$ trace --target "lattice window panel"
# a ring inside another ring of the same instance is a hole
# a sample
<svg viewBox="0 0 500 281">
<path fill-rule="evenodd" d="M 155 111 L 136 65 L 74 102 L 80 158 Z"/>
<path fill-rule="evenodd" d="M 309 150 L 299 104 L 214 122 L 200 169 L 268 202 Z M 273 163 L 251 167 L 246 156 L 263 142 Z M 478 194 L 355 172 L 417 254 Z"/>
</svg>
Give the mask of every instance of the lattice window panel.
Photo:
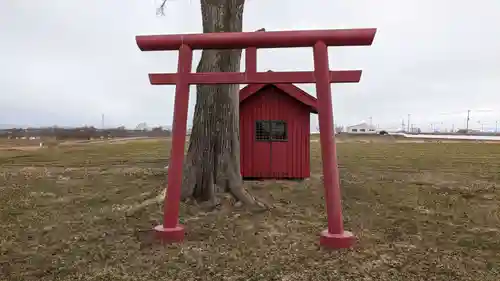
<svg viewBox="0 0 500 281">
<path fill-rule="evenodd" d="M 281 120 L 257 120 L 255 128 L 255 139 L 258 141 L 288 141 L 288 136 L 287 123 Z"/>
</svg>

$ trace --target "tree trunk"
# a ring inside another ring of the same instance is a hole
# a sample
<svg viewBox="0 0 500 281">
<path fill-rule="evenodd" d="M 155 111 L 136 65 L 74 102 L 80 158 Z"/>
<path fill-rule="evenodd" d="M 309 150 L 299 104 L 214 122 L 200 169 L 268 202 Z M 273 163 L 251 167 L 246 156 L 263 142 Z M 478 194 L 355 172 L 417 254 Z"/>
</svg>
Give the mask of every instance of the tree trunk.
<svg viewBox="0 0 500 281">
<path fill-rule="evenodd" d="M 197 97 L 189 146 L 184 166 L 184 173 L 182 189 L 182 199 L 194 198 L 198 201 L 209 201 L 213 207 L 218 204 L 216 194 L 222 192 L 229 192 L 239 201 L 248 205 L 256 205 L 256 200 L 244 189 L 240 171 L 239 109 L 239 85 L 197 85 Z M 242 18 L 245 0 L 201 0 L 202 21 L 204 33 L 221 32 L 242 32 Z M 197 67 L 197 72 L 240 72 L 241 50 L 203 50 L 201 59 Z"/>
</svg>

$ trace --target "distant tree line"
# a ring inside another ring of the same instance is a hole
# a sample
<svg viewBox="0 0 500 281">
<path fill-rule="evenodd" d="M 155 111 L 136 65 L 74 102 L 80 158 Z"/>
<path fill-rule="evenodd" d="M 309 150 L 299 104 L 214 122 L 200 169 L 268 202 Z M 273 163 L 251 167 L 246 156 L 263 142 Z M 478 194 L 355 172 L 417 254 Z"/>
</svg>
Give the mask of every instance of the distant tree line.
<svg viewBox="0 0 500 281">
<path fill-rule="evenodd" d="M 29 138 L 33 137 L 48 138 L 54 138 L 58 140 L 81 140 L 102 139 L 115 138 L 138 137 L 167 137 L 171 135 L 171 131 L 160 127 L 156 127 L 150 130 L 129 130 L 124 127 L 113 128 L 109 129 L 99 129 L 92 127 L 64 128 L 55 127 L 37 128 L 29 128 L 25 129 L 19 128 L 0 130 L 0 138 Z"/>
</svg>

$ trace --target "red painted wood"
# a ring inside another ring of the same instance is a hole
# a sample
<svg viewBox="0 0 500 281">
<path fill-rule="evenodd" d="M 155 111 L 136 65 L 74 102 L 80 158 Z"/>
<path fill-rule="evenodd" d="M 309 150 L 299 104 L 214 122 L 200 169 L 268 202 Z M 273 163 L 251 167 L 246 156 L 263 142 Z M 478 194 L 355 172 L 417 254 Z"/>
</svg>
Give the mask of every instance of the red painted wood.
<svg viewBox="0 0 500 281">
<path fill-rule="evenodd" d="M 287 94 L 296 99 L 302 103 L 310 107 L 312 113 L 317 113 L 317 102 L 316 98 L 310 95 L 301 89 L 292 84 L 273 84 L 274 86 L 280 89 Z M 254 84 L 246 87 L 240 90 L 239 99 L 241 104 L 244 100 L 253 95 L 269 84 Z"/>
<path fill-rule="evenodd" d="M 333 118 L 332 100 L 330 83 L 328 81 L 328 50 L 326 44 L 319 42 L 314 45 L 313 49 L 314 67 L 317 80 L 316 85 L 317 96 L 319 108 L 319 115 L 320 139 L 322 150 L 322 159 L 324 175 L 324 182 L 325 196 L 328 218 L 328 233 L 333 234 L 344 234 L 342 218 L 341 204 L 340 183 L 337 160 Z M 333 203 L 338 201 L 338 204 Z"/>
<path fill-rule="evenodd" d="M 189 85 L 186 78 L 191 71 L 192 61 L 192 49 L 186 45 L 182 45 L 179 50 L 178 69 L 179 80 L 177 80 L 174 104 L 174 116 L 172 132 L 172 144 L 170 154 L 170 162 L 168 168 L 168 174 L 170 175 L 167 180 L 168 184 L 165 201 L 164 208 L 163 224 L 155 227 L 157 235 L 165 241 L 174 242 L 182 241 L 184 237 L 184 228 L 178 224 L 180 198 L 181 196 L 182 172 L 182 167 L 184 156 L 184 150 L 187 128 L 187 121 L 189 98 Z"/>
<path fill-rule="evenodd" d="M 302 72 L 258 72 L 254 73 L 234 72 L 212 73 L 208 72 L 204 73 L 192 73 L 188 75 L 188 84 L 249 84 L 262 83 L 266 84 L 271 83 L 315 83 L 315 77 L 313 71 L 304 71 Z M 362 70 L 346 70 L 342 71 L 329 71 L 330 83 L 355 83 L 359 82 L 362 74 Z M 149 76 L 150 83 L 153 85 L 176 85 L 178 77 L 176 73 L 150 73 Z"/>
<path fill-rule="evenodd" d="M 228 32 L 196 34 L 156 35 L 144 35 L 136 36 L 136 41 L 139 48 L 143 51 L 161 51 L 178 50 L 180 46 L 184 44 L 188 45 L 193 49 L 242 49 L 250 47 L 265 48 L 312 47 L 317 41 L 322 41 L 328 46 L 368 46 L 372 44 L 376 31 L 373 27 L 365 29 L 349 29 L 327 30 L 276 31 L 256 32 Z"/>
<path fill-rule="evenodd" d="M 275 179 L 306 178 L 310 176 L 309 139 L 310 119 L 311 107 L 303 103 L 292 95 L 273 85 L 267 85 L 240 102 L 240 133 L 241 149 L 240 156 L 242 176 L 246 178 Z M 255 140 L 255 124 L 256 120 L 282 120 L 287 122 L 288 140 L 284 141 L 263 142 Z M 245 91 L 245 88 L 240 91 Z"/>
<path fill-rule="evenodd" d="M 245 49 L 245 72 L 248 73 L 256 73 L 257 71 L 257 48 L 252 47 Z"/>
</svg>

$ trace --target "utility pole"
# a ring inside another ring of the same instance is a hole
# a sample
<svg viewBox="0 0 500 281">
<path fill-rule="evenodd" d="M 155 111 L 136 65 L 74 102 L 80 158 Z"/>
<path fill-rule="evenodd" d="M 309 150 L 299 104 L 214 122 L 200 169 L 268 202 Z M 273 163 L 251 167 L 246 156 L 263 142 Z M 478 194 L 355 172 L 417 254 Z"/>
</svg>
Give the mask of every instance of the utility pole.
<svg viewBox="0 0 500 281">
<path fill-rule="evenodd" d="M 410 130 L 410 123 L 411 125 L 410 120 L 410 118 L 411 114 L 408 114 L 408 118 L 407 123 L 408 132 L 412 132 Z"/>
<path fill-rule="evenodd" d="M 498 131 L 498 119 L 495 123 L 495 133 L 499 132 Z"/>
<path fill-rule="evenodd" d="M 102 114 L 101 117 L 101 129 L 104 129 L 104 123 L 105 125 L 104 120 L 104 114 Z"/>
<path fill-rule="evenodd" d="M 401 122 L 402 128 L 403 133 L 405 130 L 405 122 L 403 118 L 402 120 L 402 124 Z"/>
<path fill-rule="evenodd" d="M 468 134 L 469 130 L 469 126 L 470 114 L 471 110 L 468 110 L 467 112 L 466 127 L 466 134 Z"/>
</svg>

